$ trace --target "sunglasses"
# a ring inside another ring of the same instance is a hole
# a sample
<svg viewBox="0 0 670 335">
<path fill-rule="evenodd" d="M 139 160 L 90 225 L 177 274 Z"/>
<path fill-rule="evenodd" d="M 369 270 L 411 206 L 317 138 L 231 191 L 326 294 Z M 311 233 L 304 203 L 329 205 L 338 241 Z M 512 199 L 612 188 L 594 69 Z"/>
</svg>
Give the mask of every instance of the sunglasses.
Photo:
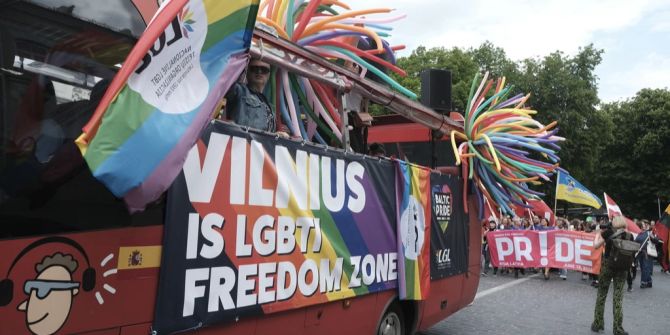
<svg viewBox="0 0 670 335">
<path fill-rule="evenodd" d="M 25 281 L 24 289 L 24 293 L 29 295 L 33 290 L 37 290 L 37 298 L 43 299 L 48 296 L 51 291 L 54 290 L 62 291 L 65 290 L 70 290 L 80 287 L 79 283 L 75 282 L 63 281 L 55 281 L 35 280 Z"/>
<path fill-rule="evenodd" d="M 249 66 L 249 72 L 259 74 L 267 74 L 270 72 L 270 68 L 269 67 L 261 66 Z"/>
</svg>

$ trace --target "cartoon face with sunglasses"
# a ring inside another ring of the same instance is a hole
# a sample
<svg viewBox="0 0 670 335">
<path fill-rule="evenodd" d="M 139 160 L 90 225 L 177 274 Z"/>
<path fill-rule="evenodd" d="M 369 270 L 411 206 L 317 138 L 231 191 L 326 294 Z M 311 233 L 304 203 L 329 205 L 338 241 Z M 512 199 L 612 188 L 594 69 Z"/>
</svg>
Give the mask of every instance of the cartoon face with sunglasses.
<svg viewBox="0 0 670 335">
<path fill-rule="evenodd" d="M 73 298 L 79 291 L 80 283 L 72 280 L 72 276 L 79 264 L 73 259 L 72 255 L 65 255 L 59 252 L 44 258 L 35 268 L 38 274 L 34 280 L 27 280 L 24 284 L 24 291 L 29 297 L 18 306 L 18 311 L 26 311 L 26 323 L 31 332 L 38 335 L 48 335 L 56 333 L 63 325 L 69 316 Z"/>
</svg>

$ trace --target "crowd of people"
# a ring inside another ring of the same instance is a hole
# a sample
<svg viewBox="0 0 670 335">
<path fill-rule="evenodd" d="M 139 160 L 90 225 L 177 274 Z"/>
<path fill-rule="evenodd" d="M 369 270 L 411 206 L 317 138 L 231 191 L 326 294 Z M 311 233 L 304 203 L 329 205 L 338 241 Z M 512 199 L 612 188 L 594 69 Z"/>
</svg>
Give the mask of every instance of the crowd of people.
<svg viewBox="0 0 670 335">
<path fill-rule="evenodd" d="M 593 332 L 601 332 L 604 328 L 604 321 L 603 317 L 605 301 L 610 287 L 613 282 L 613 326 L 615 335 L 625 335 L 629 334 L 623 329 L 623 288 L 626 283 L 628 292 L 633 291 L 633 283 L 640 268 L 640 289 L 653 288 L 652 280 L 653 262 L 657 259 L 661 267 L 661 273 L 670 274 L 667 262 L 665 260 L 663 241 L 657 237 L 654 220 L 633 220 L 641 232 L 635 236 L 627 231 L 627 223 L 623 217 L 618 216 L 610 223 L 605 216 L 599 220 L 589 216 L 584 220 L 576 219 L 556 218 L 556 223 L 552 226 L 547 219 L 538 217 L 525 218 L 505 216 L 500 220 L 493 218 L 482 221 L 482 249 L 483 265 L 482 276 L 487 276 L 492 268 L 493 275 L 514 273 L 515 278 L 525 274 L 526 270 L 536 273 L 542 273 L 545 280 L 549 280 L 551 269 L 526 269 L 518 268 L 510 269 L 491 267 L 490 248 L 487 237 L 488 233 L 498 230 L 533 230 L 544 231 L 556 229 L 589 232 L 594 232 L 594 244 L 596 248 L 605 245 L 600 275 L 582 273 L 581 279 L 585 281 L 590 278 L 592 286 L 598 288 L 594 314 L 594 320 L 590 327 Z M 612 266 L 609 255 L 612 251 L 615 238 L 638 242 L 640 246 L 636 256 L 629 267 L 625 263 L 623 269 L 619 269 Z M 561 279 L 567 280 L 567 269 L 556 269 Z M 652 244 L 656 251 L 656 255 L 648 253 L 647 244 Z"/>
<path fill-rule="evenodd" d="M 550 272 L 557 272 L 562 280 L 567 279 L 567 269 L 530 269 L 516 268 L 510 269 L 504 268 L 500 269 L 491 266 L 491 260 L 488 242 L 486 237 L 488 232 L 499 230 L 535 230 L 539 231 L 560 230 L 582 231 L 590 233 L 604 229 L 611 224 L 606 217 L 599 218 L 587 217 L 583 220 L 577 218 L 569 220 L 567 218 L 557 217 L 553 226 L 547 218 L 536 216 L 531 218 L 505 215 L 502 219 L 490 218 L 482 222 L 482 251 L 483 263 L 482 276 L 488 276 L 492 269 L 493 275 L 499 275 L 514 274 L 515 278 L 519 278 L 519 274 L 525 275 L 526 271 L 533 273 L 542 273 L 545 280 L 550 280 Z M 658 260 L 661 265 L 661 272 L 670 275 L 667 263 L 659 261 L 664 259 L 662 241 L 656 236 L 655 224 L 653 220 L 635 219 L 634 223 L 643 231 L 635 237 L 635 241 L 642 245 L 641 249 L 627 276 L 627 291 L 633 291 L 633 282 L 636 278 L 639 269 L 641 279 L 639 288 L 644 289 L 653 287 L 651 275 L 654 260 Z M 592 287 L 599 287 L 598 276 L 593 274 L 582 273 L 581 280 L 591 280 Z M 646 243 L 652 243 L 657 251 L 657 256 L 651 256 L 647 254 Z"/>
</svg>

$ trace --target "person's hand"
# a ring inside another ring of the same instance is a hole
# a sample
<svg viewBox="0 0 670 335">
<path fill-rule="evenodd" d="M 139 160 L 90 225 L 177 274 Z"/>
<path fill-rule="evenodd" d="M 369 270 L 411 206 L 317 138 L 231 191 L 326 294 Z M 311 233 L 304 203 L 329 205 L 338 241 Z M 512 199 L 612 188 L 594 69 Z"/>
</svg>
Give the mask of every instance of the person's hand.
<svg viewBox="0 0 670 335">
<path fill-rule="evenodd" d="M 600 233 L 596 233 L 594 239 L 594 246 L 596 249 L 605 244 L 605 241 Z"/>
<path fill-rule="evenodd" d="M 290 137 L 288 133 L 283 131 L 279 131 L 275 133 L 277 134 L 277 136 L 282 138 L 284 139 L 288 139 Z"/>
</svg>

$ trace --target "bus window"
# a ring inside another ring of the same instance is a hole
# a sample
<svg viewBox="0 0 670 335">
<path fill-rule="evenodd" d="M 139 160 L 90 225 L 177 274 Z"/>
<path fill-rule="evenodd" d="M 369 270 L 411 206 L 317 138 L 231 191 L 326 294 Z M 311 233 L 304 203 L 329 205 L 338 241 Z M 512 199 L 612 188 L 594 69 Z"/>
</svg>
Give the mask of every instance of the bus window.
<svg viewBox="0 0 670 335">
<path fill-rule="evenodd" d="M 135 7 L 134 2 L 139 2 L 141 1 L 118 0 L 93 1 L 87 0 L 28 0 L 38 5 L 52 10 L 70 15 L 78 19 L 88 21 L 105 28 L 130 35 L 135 37 L 139 37 L 146 27 L 144 22 Z"/>
<path fill-rule="evenodd" d="M 162 210 L 160 205 L 139 215 L 129 215 L 124 203 L 115 197 L 91 175 L 74 143 L 97 106 L 109 82 L 135 42 L 133 38 L 111 32 L 71 17 L 54 15 L 40 16 L 41 8 L 24 2 L 3 5 L 0 15 L 0 46 L 2 53 L 0 77 L 2 85 L 0 116 L 2 120 L 0 128 L 0 222 L 3 222 L 0 238 L 4 238 L 135 225 L 158 224 L 162 222 Z"/>
</svg>

